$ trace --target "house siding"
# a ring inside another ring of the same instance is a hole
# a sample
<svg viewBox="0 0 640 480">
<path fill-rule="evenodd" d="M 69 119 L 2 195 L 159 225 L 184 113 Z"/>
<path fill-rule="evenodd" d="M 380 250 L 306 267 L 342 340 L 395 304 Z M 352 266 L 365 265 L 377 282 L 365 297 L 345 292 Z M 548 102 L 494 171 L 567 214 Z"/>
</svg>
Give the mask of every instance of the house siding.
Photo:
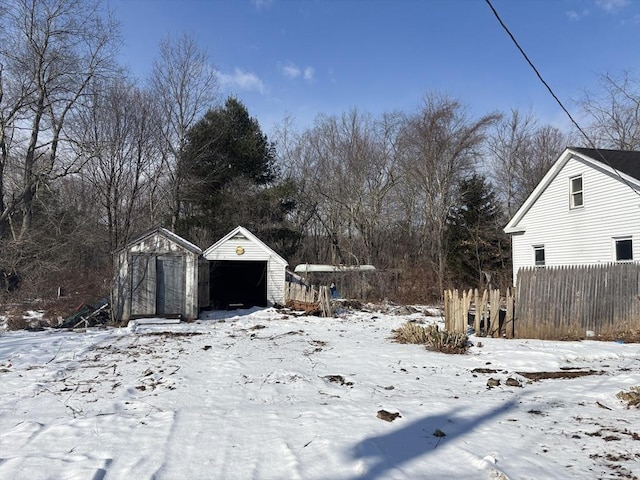
<svg viewBox="0 0 640 480">
<path fill-rule="evenodd" d="M 545 251 L 545 262 L 547 266 L 564 265 L 591 264 L 615 261 L 614 237 L 633 237 L 633 261 L 640 261 L 640 196 L 635 193 L 615 175 L 593 166 L 576 157 L 571 157 L 519 222 L 525 232 L 512 234 L 513 254 L 513 272 L 515 285 L 518 268 L 534 265 L 534 255 L 533 246 L 544 245 Z M 583 207 L 571 209 L 569 195 L 569 179 L 582 174 L 584 202 Z"/>
</svg>

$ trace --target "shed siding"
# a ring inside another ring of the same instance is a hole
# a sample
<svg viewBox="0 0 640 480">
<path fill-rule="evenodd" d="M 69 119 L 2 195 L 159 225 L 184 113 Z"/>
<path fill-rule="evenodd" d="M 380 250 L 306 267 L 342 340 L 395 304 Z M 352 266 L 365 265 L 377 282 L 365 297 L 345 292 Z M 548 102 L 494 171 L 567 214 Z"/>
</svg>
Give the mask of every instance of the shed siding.
<svg viewBox="0 0 640 480">
<path fill-rule="evenodd" d="M 512 235 L 514 282 L 519 268 L 534 265 L 534 257 L 533 246 L 544 245 L 546 266 L 562 265 L 593 264 L 615 261 L 614 238 L 619 237 L 631 236 L 633 240 L 633 260 L 640 260 L 640 197 L 617 177 L 586 163 L 578 158 L 572 157 L 564 166 L 520 221 L 519 225 L 526 231 Z M 582 174 L 584 201 L 583 208 L 569 209 L 569 178 Z"/>
<path fill-rule="evenodd" d="M 269 260 L 268 266 L 267 300 L 274 304 L 284 305 L 285 301 L 285 283 L 286 271 L 285 273 L 286 266 L 272 260 Z"/>
<path fill-rule="evenodd" d="M 217 261 L 226 260 L 259 261 L 263 261 L 267 259 L 267 255 L 263 248 L 257 245 L 249 239 L 242 239 L 232 238 L 220 245 L 211 255 L 207 255 L 207 259 Z M 244 253 L 239 256 L 236 250 L 239 246 L 244 249 Z"/>
<path fill-rule="evenodd" d="M 187 256 L 185 272 L 186 277 L 185 288 L 185 315 L 187 319 L 197 319 L 199 311 L 199 301 L 198 297 L 199 287 L 199 281 L 198 277 L 199 269 L 198 267 L 199 255 L 190 253 Z"/>
</svg>

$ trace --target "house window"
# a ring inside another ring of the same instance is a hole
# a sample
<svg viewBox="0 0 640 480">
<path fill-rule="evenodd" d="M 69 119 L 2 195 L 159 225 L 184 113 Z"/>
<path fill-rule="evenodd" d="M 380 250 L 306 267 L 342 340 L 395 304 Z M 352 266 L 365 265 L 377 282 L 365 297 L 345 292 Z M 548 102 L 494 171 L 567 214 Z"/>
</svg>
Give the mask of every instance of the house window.
<svg viewBox="0 0 640 480">
<path fill-rule="evenodd" d="M 534 251 L 534 263 L 536 267 L 541 267 L 545 266 L 545 250 L 543 245 L 538 245 L 540 246 L 535 246 L 533 247 Z"/>
<path fill-rule="evenodd" d="M 575 208 L 582 207 L 584 202 L 583 195 L 583 182 L 582 175 L 570 178 L 570 207 Z"/>
<path fill-rule="evenodd" d="M 625 261 L 633 261 L 633 256 L 632 239 L 628 237 L 626 238 L 620 238 L 614 239 L 615 253 L 615 257 L 616 261 L 620 262 Z"/>
</svg>

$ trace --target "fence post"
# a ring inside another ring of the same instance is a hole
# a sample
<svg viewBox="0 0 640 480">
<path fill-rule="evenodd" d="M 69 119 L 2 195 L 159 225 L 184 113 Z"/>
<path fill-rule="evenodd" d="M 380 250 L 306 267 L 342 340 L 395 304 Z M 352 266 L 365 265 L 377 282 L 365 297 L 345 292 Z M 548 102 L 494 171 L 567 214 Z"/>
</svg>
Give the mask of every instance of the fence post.
<svg viewBox="0 0 640 480">
<path fill-rule="evenodd" d="M 506 294 L 506 309 L 505 324 L 504 324 L 506 336 L 508 338 L 514 338 L 515 327 L 514 314 L 515 305 L 514 290 L 513 288 L 508 288 Z"/>
<path fill-rule="evenodd" d="M 449 331 L 450 329 L 450 318 L 451 314 L 450 309 L 450 298 L 451 294 L 450 290 L 446 290 L 443 292 L 444 304 L 445 327 L 445 330 Z"/>
</svg>

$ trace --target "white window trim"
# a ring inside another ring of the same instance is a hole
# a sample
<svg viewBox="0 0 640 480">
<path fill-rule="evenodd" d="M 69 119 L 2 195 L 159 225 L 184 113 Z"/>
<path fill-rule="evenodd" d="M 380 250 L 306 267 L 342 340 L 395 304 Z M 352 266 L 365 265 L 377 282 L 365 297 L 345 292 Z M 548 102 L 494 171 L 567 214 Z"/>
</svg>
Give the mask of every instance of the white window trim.
<svg viewBox="0 0 640 480">
<path fill-rule="evenodd" d="M 615 262 L 619 263 L 632 262 L 634 261 L 633 253 L 633 236 L 629 235 L 629 236 L 612 237 L 612 257 Z M 627 240 L 631 241 L 631 258 L 629 259 L 619 260 L 617 257 L 617 242 L 621 241 L 625 241 Z"/>
<path fill-rule="evenodd" d="M 584 208 L 584 179 L 582 174 L 578 174 L 580 175 L 575 175 L 569 178 L 569 205 L 571 210 L 577 209 Z M 573 192 L 573 180 L 578 178 L 582 179 L 581 180 L 581 189 Z M 574 204 L 574 199 L 577 194 L 581 194 L 582 202 L 579 206 Z"/>
</svg>

